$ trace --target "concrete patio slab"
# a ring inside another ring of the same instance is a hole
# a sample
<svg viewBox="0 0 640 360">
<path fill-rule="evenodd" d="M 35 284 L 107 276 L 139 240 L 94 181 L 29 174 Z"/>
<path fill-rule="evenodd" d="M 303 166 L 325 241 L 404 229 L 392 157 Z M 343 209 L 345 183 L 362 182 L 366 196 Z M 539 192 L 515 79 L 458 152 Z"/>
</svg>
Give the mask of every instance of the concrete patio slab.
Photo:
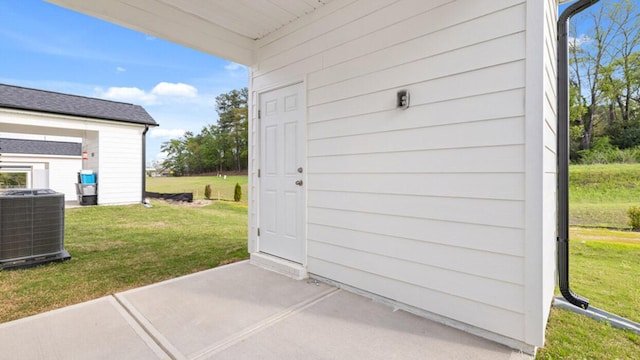
<svg viewBox="0 0 640 360">
<path fill-rule="evenodd" d="M 228 341 L 238 335 L 277 319 L 301 305 L 314 300 L 326 293 L 336 289 L 323 284 L 315 285 L 293 280 L 275 273 L 242 262 L 133 290 L 116 295 L 120 301 L 162 344 L 176 358 L 192 358 L 200 353 L 204 353 Z"/>
<path fill-rule="evenodd" d="M 297 281 L 254 266 L 245 261 L 194 274 L 0 325 L 0 359 L 261 359 L 499 359 L 511 360 L 532 358 L 501 345 L 373 301 L 365 297 L 310 280 Z"/>
<path fill-rule="evenodd" d="M 430 359 L 472 359 L 501 360 L 516 359 L 518 354 L 503 346 L 402 311 L 395 311 L 391 308 L 355 294 L 340 290 L 300 312 L 251 337 L 250 337 L 206 359 L 260 359 L 264 360 L 289 359 Z"/>
<path fill-rule="evenodd" d="M 0 359 L 49 359 L 53 360 L 74 359 L 129 359 L 133 360 L 144 359 L 171 359 L 168 355 L 157 345 L 113 297 L 105 297 L 7 323 L 0 324 Z"/>
</svg>

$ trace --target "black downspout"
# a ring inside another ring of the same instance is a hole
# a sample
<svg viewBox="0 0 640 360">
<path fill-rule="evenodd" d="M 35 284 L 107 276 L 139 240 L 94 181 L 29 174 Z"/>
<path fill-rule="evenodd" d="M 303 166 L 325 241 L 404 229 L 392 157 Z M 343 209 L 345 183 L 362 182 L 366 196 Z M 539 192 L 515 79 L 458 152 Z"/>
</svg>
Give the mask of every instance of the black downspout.
<svg viewBox="0 0 640 360">
<path fill-rule="evenodd" d="M 569 283 L 569 144 L 569 70 L 568 47 L 569 18 L 596 3 L 600 0 L 580 0 L 568 7 L 560 16 L 557 24 L 558 38 L 558 105 L 557 144 L 558 174 L 558 188 L 557 193 L 558 197 L 557 252 L 557 260 L 560 292 L 568 302 L 583 309 L 587 309 L 589 305 L 588 299 L 580 296 L 571 291 Z"/>
<path fill-rule="evenodd" d="M 141 203 L 145 205 L 146 181 L 146 175 L 147 177 L 146 170 L 146 133 L 147 133 L 149 129 L 149 125 L 145 125 L 145 128 L 142 134 L 142 196 Z"/>
</svg>

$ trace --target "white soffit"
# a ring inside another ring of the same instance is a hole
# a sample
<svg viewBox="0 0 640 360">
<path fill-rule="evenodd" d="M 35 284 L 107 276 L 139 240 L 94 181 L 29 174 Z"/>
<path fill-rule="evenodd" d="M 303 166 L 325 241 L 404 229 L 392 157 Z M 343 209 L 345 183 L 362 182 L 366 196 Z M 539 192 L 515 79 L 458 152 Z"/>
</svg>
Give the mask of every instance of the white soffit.
<svg viewBox="0 0 640 360">
<path fill-rule="evenodd" d="M 246 65 L 252 65 L 255 41 L 304 16 L 332 1 L 333 0 L 90 0 L 45 0 L 51 3 L 155 36 Z"/>
</svg>

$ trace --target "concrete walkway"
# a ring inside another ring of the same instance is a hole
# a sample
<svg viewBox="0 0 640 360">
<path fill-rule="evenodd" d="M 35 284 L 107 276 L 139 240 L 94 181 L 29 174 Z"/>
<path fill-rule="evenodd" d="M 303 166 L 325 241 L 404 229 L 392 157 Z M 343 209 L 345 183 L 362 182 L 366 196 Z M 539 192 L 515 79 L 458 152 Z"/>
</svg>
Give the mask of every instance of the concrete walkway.
<svg viewBox="0 0 640 360">
<path fill-rule="evenodd" d="M 262 360 L 303 359 L 529 359 L 531 358 L 494 343 L 402 311 L 397 311 L 358 295 L 312 281 L 296 281 L 251 265 L 247 262 L 241 262 L 136 289 L 0 325 L 0 359 L 258 359 Z"/>
</svg>

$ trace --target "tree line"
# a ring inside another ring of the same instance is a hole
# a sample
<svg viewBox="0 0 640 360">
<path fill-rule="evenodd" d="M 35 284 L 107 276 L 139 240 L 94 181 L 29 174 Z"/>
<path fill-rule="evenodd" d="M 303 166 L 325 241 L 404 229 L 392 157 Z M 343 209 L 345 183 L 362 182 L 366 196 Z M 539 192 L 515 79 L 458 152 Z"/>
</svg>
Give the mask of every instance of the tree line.
<svg viewBox="0 0 640 360">
<path fill-rule="evenodd" d="M 204 126 L 199 133 L 187 132 L 181 137 L 177 139 L 172 139 L 162 144 L 161 149 L 167 156 L 161 165 L 165 169 L 169 169 L 174 176 L 193 175 L 207 173 L 229 171 L 242 171 L 247 169 L 248 159 L 248 108 L 247 103 L 248 91 L 246 87 L 239 90 L 234 90 L 217 96 L 215 100 L 218 117 L 217 123 Z"/>
<path fill-rule="evenodd" d="M 600 6 L 572 20 L 570 49 L 570 157 L 573 162 L 607 162 L 607 154 L 615 157 L 627 153 L 637 158 L 633 162 L 640 162 L 640 20 L 637 1 L 625 0 L 621 1 L 606 1 Z"/>
</svg>

